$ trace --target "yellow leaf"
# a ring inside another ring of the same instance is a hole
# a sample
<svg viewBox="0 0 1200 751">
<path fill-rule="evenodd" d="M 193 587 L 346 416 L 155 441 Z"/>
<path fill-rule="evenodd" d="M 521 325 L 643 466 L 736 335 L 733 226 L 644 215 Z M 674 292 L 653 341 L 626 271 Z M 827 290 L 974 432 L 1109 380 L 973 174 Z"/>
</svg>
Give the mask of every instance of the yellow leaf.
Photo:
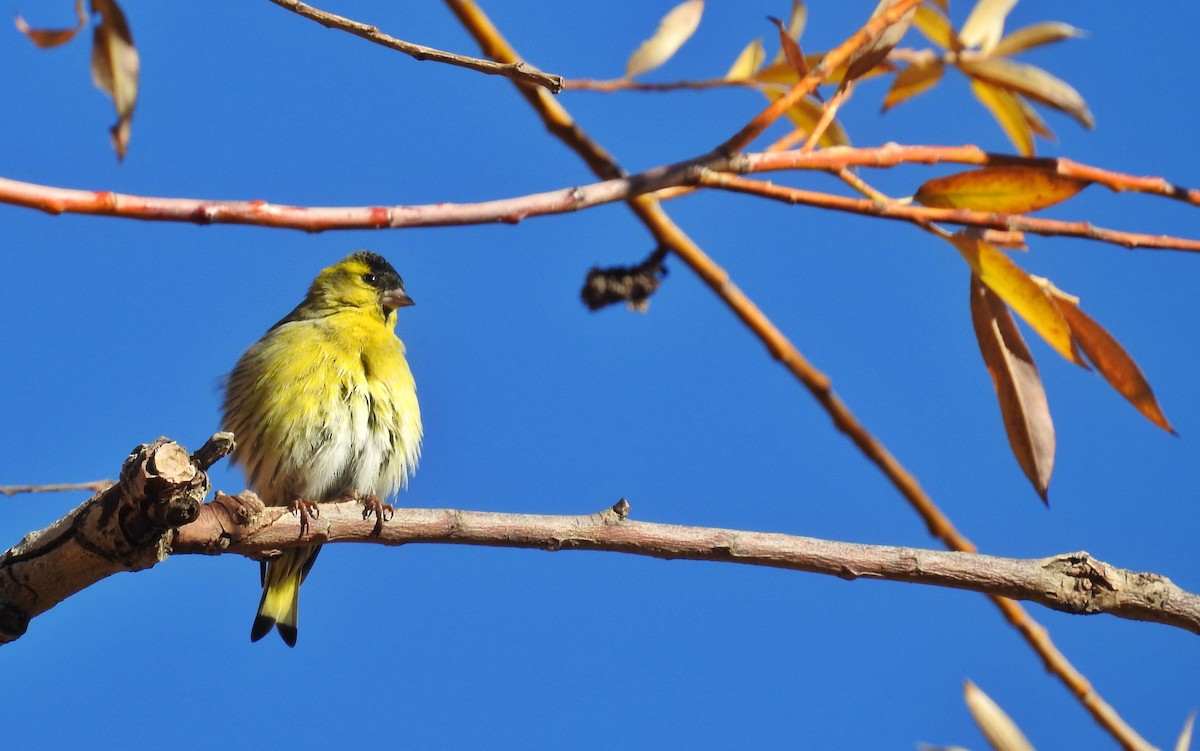
<svg viewBox="0 0 1200 751">
<path fill-rule="evenodd" d="M 992 57 L 1008 57 L 1035 47 L 1067 39 L 1081 37 L 1085 35 L 1083 31 L 1065 23 L 1057 22 L 1043 22 L 1024 27 L 1002 38 L 991 51 Z"/>
<path fill-rule="evenodd" d="M 765 59 L 765 51 L 760 37 L 747 45 L 739 55 L 725 76 L 725 80 L 746 80 L 752 78 Z"/>
<path fill-rule="evenodd" d="M 138 94 L 139 58 L 125 17 L 115 0 L 91 0 L 92 12 L 100 14 L 102 20 L 94 27 L 91 67 L 94 84 L 112 98 L 119 119 L 110 131 L 113 145 L 119 159 L 123 159 L 126 152 L 130 135 L 130 124 Z"/>
<path fill-rule="evenodd" d="M 997 704 L 971 682 L 967 681 L 964 685 L 964 692 L 967 705 L 975 721 L 995 751 L 1034 751 L 1033 747 L 1017 726 Z"/>
<path fill-rule="evenodd" d="M 704 8 L 704 0 L 686 0 L 670 11 L 664 16 L 653 36 L 641 44 L 628 60 L 626 70 L 626 77 L 631 78 L 658 67 L 671 58 L 692 35 L 698 27 Z"/>
<path fill-rule="evenodd" d="M 1024 114 L 1017 96 L 1003 89 L 977 79 L 971 79 L 972 91 L 976 97 L 992 114 L 1019 153 L 1024 156 L 1033 156 L 1034 150 L 1032 129 Z"/>
<path fill-rule="evenodd" d="M 820 103 L 805 97 L 786 112 L 787 117 L 799 129 L 810 134 L 822 115 L 824 108 Z M 824 148 L 835 146 L 849 145 L 849 139 L 841 125 L 835 119 L 829 125 L 819 140 L 819 145 Z M 770 88 L 764 88 L 764 93 L 772 102 L 778 99 L 783 95 L 780 91 Z"/>
<path fill-rule="evenodd" d="M 986 53 L 992 50 L 1002 36 L 1005 20 L 1017 0 L 977 0 L 959 34 L 959 38 L 964 46 L 970 48 L 977 47 Z"/>
<path fill-rule="evenodd" d="M 798 42 L 806 25 L 807 15 L 805 4 L 800 0 L 793 0 L 792 5 L 792 9 L 787 26 L 787 34 L 793 40 Z M 773 60 L 774 63 L 785 62 L 785 50 L 781 47 Z"/>
<path fill-rule="evenodd" d="M 59 46 L 68 42 L 81 30 L 88 20 L 83 7 L 83 0 L 76 0 L 76 9 L 77 23 L 74 27 L 59 29 L 32 29 L 20 15 L 15 16 L 15 25 L 18 31 L 31 40 L 37 47 L 45 49 Z"/>
<path fill-rule="evenodd" d="M 894 80 L 892 85 L 885 97 L 882 108 L 885 111 L 898 104 L 926 91 L 936 85 L 943 75 L 944 67 L 940 60 L 935 59 L 924 63 L 913 63 L 899 73 Z"/>
<path fill-rule="evenodd" d="M 1020 94 L 1064 112 L 1074 118 L 1086 128 L 1091 129 L 1094 125 L 1094 119 L 1082 96 L 1070 85 L 1038 67 L 1013 61 L 1006 58 L 971 59 L 960 59 L 958 65 L 959 69 L 973 78 L 982 80 L 1016 94 Z"/>
<path fill-rule="evenodd" d="M 1176 433 L 1162 411 L 1145 376 L 1134 360 L 1112 335 L 1079 308 L 1078 303 L 1059 291 L 1051 287 L 1049 291 L 1053 300 L 1070 327 L 1073 337 L 1081 350 L 1111 386 L 1154 424 L 1171 433 Z"/>
<path fill-rule="evenodd" d="M 913 199 L 926 206 L 948 208 L 962 208 L 1001 213 L 1027 213 L 1051 206 L 1070 198 L 1091 183 L 1086 181 L 1062 176 L 1052 170 L 1029 166 L 1015 165 L 978 168 L 930 180 L 920 186 Z"/>
<path fill-rule="evenodd" d="M 1070 327 L 1056 305 L 1042 286 L 993 245 L 964 232 L 957 232 L 949 238 L 971 267 L 973 272 L 1065 359 L 1082 366 L 1087 367 L 1075 346 Z"/>
<path fill-rule="evenodd" d="M 918 7 L 913 19 L 913 26 L 932 43 L 944 49 L 955 49 L 960 46 L 949 20 L 933 6 L 923 4 Z"/>
</svg>

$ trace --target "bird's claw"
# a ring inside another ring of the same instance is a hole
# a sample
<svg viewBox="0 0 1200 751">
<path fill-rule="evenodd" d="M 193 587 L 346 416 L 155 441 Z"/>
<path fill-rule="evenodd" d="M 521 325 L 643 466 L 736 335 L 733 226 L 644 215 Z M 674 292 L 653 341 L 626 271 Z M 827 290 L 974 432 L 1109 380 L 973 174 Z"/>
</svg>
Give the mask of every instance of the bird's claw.
<svg viewBox="0 0 1200 751">
<path fill-rule="evenodd" d="M 376 518 L 376 522 L 372 532 L 372 536 L 379 536 L 382 531 L 382 526 L 384 522 L 389 520 L 393 517 L 395 509 L 391 504 L 383 503 L 375 495 L 369 495 L 362 499 L 364 504 L 363 517 L 364 521 L 374 515 Z"/>
<path fill-rule="evenodd" d="M 297 498 L 292 501 L 288 507 L 291 513 L 298 515 L 301 529 L 300 532 L 301 536 L 307 534 L 309 527 L 309 517 L 315 519 L 319 517 L 319 508 L 316 502 L 309 500 Z"/>
</svg>

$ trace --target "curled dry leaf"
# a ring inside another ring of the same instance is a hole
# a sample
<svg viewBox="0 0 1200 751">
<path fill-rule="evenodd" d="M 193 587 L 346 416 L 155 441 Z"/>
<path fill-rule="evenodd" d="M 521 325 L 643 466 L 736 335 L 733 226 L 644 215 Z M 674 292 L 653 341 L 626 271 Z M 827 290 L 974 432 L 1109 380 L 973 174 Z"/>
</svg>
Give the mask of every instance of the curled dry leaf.
<svg viewBox="0 0 1200 751">
<path fill-rule="evenodd" d="M 1081 37 L 1085 35 L 1083 31 L 1066 23 L 1058 22 L 1042 22 L 1021 28 L 1002 38 L 991 51 L 992 57 L 1008 57 L 1035 47 L 1068 39 Z"/>
<path fill-rule="evenodd" d="M 626 77 L 631 78 L 658 67 L 671 58 L 692 35 L 698 27 L 704 10 L 704 0 L 686 0 L 670 11 L 664 16 L 653 36 L 641 44 L 628 60 L 626 70 Z"/>
<path fill-rule="evenodd" d="M 1007 304 L 1065 359 L 1086 368 L 1086 364 L 1077 349 L 1068 323 L 1044 287 L 1018 266 L 1005 254 L 994 246 L 971 234 L 960 232 L 949 237 L 951 241 L 967 261 L 975 275 Z"/>
<path fill-rule="evenodd" d="M 970 307 L 973 325 L 982 356 L 993 383 L 1010 447 L 1020 467 L 1041 498 L 1045 503 L 1055 456 L 1055 434 L 1047 399 L 1036 364 L 1007 307 L 976 275 L 971 274 Z"/>
<path fill-rule="evenodd" d="M 777 28 L 782 52 L 786 61 L 797 74 L 798 79 L 808 75 L 810 68 L 797 40 L 790 35 L 789 30 L 780 19 L 768 16 L 768 20 L 775 24 Z"/>
<path fill-rule="evenodd" d="M 1134 360 L 1111 334 L 1080 309 L 1076 301 L 1050 286 L 1048 292 L 1067 322 L 1078 347 L 1112 387 L 1129 401 L 1136 409 L 1157 426 L 1173 434 L 1174 430 L 1162 411 L 1146 378 Z"/>
<path fill-rule="evenodd" d="M 977 0 L 959 34 L 959 38 L 965 47 L 978 48 L 985 53 L 991 51 L 1002 37 L 1005 19 L 1018 0 Z"/>
<path fill-rule="evenodd" d="M 958 49 L 961 45 L 949 21 L 944 14 L 929 4 L 921 4 L 917 9 L 913 19 L 913 26 L 932 43 L 943 49 Z"/>
<path fill-rule="evenodd" d="M 725 75 L 725 80 L 746 80 L 751 79 L 761 66 L 765 58 L 765 50 L 761 39 L 755 39 L 744 48 Z"/>
<path fill-rule="evenodd" d="M 930 180 L 920 186 L 914 197 L 915 201 L 931 207 L 962 208 L 993 212 L 1018 214 L 1036 211 L 1065 201 L 1089 185 L 1088 181 L 1062 176 L 1052 170 L 1030 166 L 1015 165 L 978 168 Z"/>
<path fill-rule="evenodd" d="M 1033 747 L 1018 727 L 994 701 L 970 681 L 966 681 L 964 685 L 965 701 L 972 716 L 989 743 L 995 751 L 1035 751 Z"/>
<path fill-rule="evenodd" d="M 791 13 L 786 28 L 786 32 L 790 39 L 798 42 L 806 25 L 807 15 L 806 5 L 800 0 L 793 0 Z M 777 53 L 773 61 L 775 63 L 782 62 L 786 62 L 786 51 L 782 46 Z"/>
<path fill-rule="evenodd" d="M 92 12 L 100 14 L 101 19 L 94 29 L 91 64 L 93 80 L 96 86 L 108 94 L 113 101 L 119 119 L 111 130 L 112 143 L 119 159 L 123 159 L 126 152 L 130 135 L 130 124 L 138 94 L 139 58 L 125 17 L 115 0 L 91 0 Z"/>
<path fill-rule="evenodd" d="M 68 42 L 83 28 L 87 21 L 87 17 L 84 11 L 83 0 L 76 0 L 76 8 L 77 23 L 74 27 L 59 29 L 32 29 L 20 15 L 15 16 L 15 25 L 18 31 L 31 40 L 37 47 L 45 49 L 59 46 Z"/>
<path fill-rule="evenodd" d="M 987 82 L 1016 94 L 1022 95 L 1064 112 L 1075 119 L 1087 129 L 1094 127 L 1094 118 L 1083 97 L 1070 85 L 1038 67 L 1002 58 L 960 59 L 957 64 L 960 70 L 972 78 Z"/>
<path fill-rule="evenodd" d="M 847 64 L 847 69 L 844 77 L 844 81 L 854 81 L 881 64 L 906 33 L 913 20 L 916 11 L 916 6 L 905 12 L 897 20 L 887 27 L 876 37 L 853 54 Z M 870 17 L 875 19 L 891 8 L 898 0 L 881 0 Z"/>
<path fill-rule="evenodd" d="M 933 59 L 925 62 L 911 64 L 897 75 L 885 97 L 882 108 L 885 111 L 935 86 L 940 80 L 944 72 L 944 65 L 939 59 Z"/>
</svg>

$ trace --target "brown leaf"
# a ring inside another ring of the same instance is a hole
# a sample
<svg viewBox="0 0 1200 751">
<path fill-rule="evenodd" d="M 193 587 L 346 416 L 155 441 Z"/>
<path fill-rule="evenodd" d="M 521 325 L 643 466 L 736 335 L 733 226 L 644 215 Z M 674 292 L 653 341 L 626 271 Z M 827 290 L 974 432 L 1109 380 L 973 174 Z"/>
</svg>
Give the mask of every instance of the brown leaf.
<svg viewBox="0 0 1200 751">
<path fill-rule="evenodd" d="M 1024 27 L 1002 38 L 991 51 L 992 57 L 1008 57 L 1038 46 L 1068 39 L 1081 37 L 1085 35 L 1083 31 L 1068 24 L 1059 22 L 1043 22 Z"/>
<path fill-rule="evenodd" d="M 798 42 L 806 25 L 807 15 L 806 5 L 801 0 L 792 0 L 792 9 L 786 29 L 786 32 L 790 39 Z M 773 61 L 775 63 L 786 61 L 786 50 L 781 46 Z"/>
<path fill-rule="evenodd" d="M 992 699 L 970 681 L 966 681 L 964 685 L 965 699 L 972 716 L 994 751 L 1035 751 L 1033 747 L 1016 724 Z"/>
<path fill-rule="evenodd" d="M 884 111 L 919 94 L 924 92 L 936 85 L 944 73 L 944 66 L 940 60 L 935 59 L 922 63 L 913 63 L 899 73 L 894 80 L 892 85 L 885 97 L 882 107 Z"/>
<path fill-rule="evenodd" d="M 985 53 L 990 51 L 1001 38 L 1006 17 L 1018 0 L 977 0 L 959 34 L 959 38 L 964 47 L 978 47 Z"/>
<path fill-rule="evenodd" d="M 83 0 L 76 0 L 76 14 L 78 21 L 74 27 L 59 29 L 32 29 L 20 15 L 15 16 L 15 23 L 17 30 L 28 38 L 37 46 L 44 49 L 59 46 L 68 42 L 83 28 L 87 21 L 83 6 Z"/>
<path fill-rule="evenodd" d="M 1021 468 L 1043 501 L 1047 503 L 1047 492 L 1053 467 L 1055 451 L 1055 434 L 1046 396 L 1036 365 L 1007 307 L 976 275 L 972 273 L 970 288 L 970 305 L 972 320 L 982 356 L 992 379 L 1011 449 Z"/>
<path fill-rule="evenodd" d="M 890 52 L 903 37 L 911 24 L 916 11 L 916 6 L 905 12 L 900 18 L 886 28 L 876 37 L 853 54 L 848 62 L 845 80 L 852 81 L 861 77 L 884 61 Z M 881 0 L 870 17 L 878 17 L 891 8 L 898 0 Z"/>
<path fill-rule="evenodd" d="M 1003 58 L 971 59 L 960 58 L 957 64 L 960 70 L 973 78 L 982 80 L 1016 94 L 1020 94 L 1066 113 L 1090 130 L 1094 126 L 1094 118 L 1083 97 L 1070 85 L 1038 67 Z"/>
<path fill-rule="evenodd" d="M 1145 376 L 1134 360 L 1112 335 L 1079 308 L 1077 302 L 1055 289 L 1050 288 L 1051 297 L 1071 328 L 1071 332 L 1080 349 L 1111 386 L 1129 401 L 1140 412 L 1157 426 L 1175 435 L 1175 432 L 1162 411 Z"/>
<path fill-rule="evenodd" d="M 670 59 L 693 34 L 699 25 L 704 8 L 704 0 L 686 0 L 669 11 L 663 18 L 653 36 L 642 43 L 627 61 L 626 77 L 631 78 L 658 67 Z"/>
<path fill-rule="evenodd" d="M 787 28 L 781 20 L 769 15 L 768 20 L 775 24 L 778 30 L 781 49 L 788 64 L 796 71 L 798 78 L 802 78 L 808 75 L 810 69 L 798 41 L 791 37 Z"/>
<path fill-rule="evenodd" d="M 765 59 L 765 51 L 761 39 L 757 38 L 744 48 L 725 75 L 725 80 L 746 80 L 752 78 Z"/>
<path fill-rule="evenodd" d="M 109 95 L 113 102 L 119 119 L 110 132 L 113 145 L 119 159 L 124 159 L 130 135 L 130 125 L 138 94 L 139 58 L 125 17 L 115 0 L 91 0 L 92 12 L 100 14 L 101 19 L 94 29 L 91 65 L 94 84 Z"/>
<path fill-rule="evenodd" d="M 961 208 L 992 212 L 1017 214 L 1035 211 L 1060 203 L 1072 197 L 1091 183 L 1085 181 L 1060 175 L 1052 170 L 1029 166 L 1014 165 L 978 168 L 930 180 L 921 185 L 914 197 L 915 201 L 931 207 Z"/>
</svg>

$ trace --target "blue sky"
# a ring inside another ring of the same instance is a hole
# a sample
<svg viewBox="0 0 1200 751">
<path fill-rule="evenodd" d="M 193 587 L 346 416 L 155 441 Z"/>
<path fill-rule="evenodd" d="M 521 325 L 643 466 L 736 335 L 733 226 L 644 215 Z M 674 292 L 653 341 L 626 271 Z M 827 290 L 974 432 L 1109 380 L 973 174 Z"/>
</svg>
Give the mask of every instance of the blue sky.
<svg viewBox="0 0 1200 751">
<path fill-rule="evenodd" d="M 257 564 L 242 558 L 179 556 L 148 572 L 109 578 L 34 621 L 24 638 L 0 650 L 0 671 L 14 687 L 1 710 L 7 737 L 23 747 L 125 748 L 168 736 L 176 749 L 404 745 L 415 747 L 637 747 L 911 748 L 918 742 L 985 748 L 961 700 L 961 682 L 972 679 L 1012 715 L 1039 749 L 1113 746 L 980 595 L 743 567 L 601 555 L 437 546 L 328 548 L 305 587 L 299 647 L 247 640 L 258 591 Z M 421 468 L 398 504 L 536 513 L 592 513 L 626 496 L 638 520 L 774 531 L 863 542 L 936 547 L 907 505 L 735 318 L 677 261 L 646 315 L 580 306 L 577 291 L 589 266 L 637 262 L 652 243 L 622 205 L 505 226 L 321 234 L 57 215 L 0 206 L 8 246 L 0 279 L 0 388 L 9 398 L 0 427 L 0 484 L 113 478 L 130 447 L 165 434 L 195 448 L 218 427 L 218 381 L 248 345 L 297 302 L 317 270 L 359 247 L 384 253 L 401 272 L 416 303 L 399 323 L 420 393 L 427 435 Z M 984 552 L 1030 558 L 1083 549 L 1119 566 L 1165 574 L 1190 591 L 1200 590 L 1194 541 L 1200 525 L 1198 350 L 1200 259 L 1180 252 L 1134 251 L 1082 240 L 1034 238 L 1017 262 L 1075 295 L 1138 359 L 1181 437 L 1156 430 L 1102 382 L 1033 341 L 1056 422 L 1060 447 L 1047 511 L 1012 461 L 967 314 L 967 268 L 950 246 L 906 225 L 704 193 L 670 203 L 668 211 L 833 382 L 836 390 Z M 107 144 L 112 107 L 89 83 L 87 41 L 39 52 L 13 31 L 0 34 L 2 176 L 51 185 L 135 193 L 321 205 L 485 200 L 591 182 L 585 166 L 545 131 L 505 80 L 409 59 L 296 17 L 267 2 L 178 4 L 125 0 L 144 70 L 129 156 L 118 166 Z M 1060 139 L 1040 152 L 1195 186 L 1200 180 L 1194 137 L 1195 87 L 1186 72 L 1200 7 L 1178 1 L 1131 13 L 1125 3 L 1021 3 L 1009 26 L 1056 19 L 1087 29 L 1088 37 L 1023 55 L 1079 88 L 1098 120 L 1092 133 L 1054 112 L 1046 117 Z M 1135 728 L 1165 748 L 1200 701 L 1200 641 L 1179 630 L 1104 617 L 1073 617 L 1030 606 L 1060 647 Z M 669 95 L 568 93 L 560 97 L 582 126 L 633 171 L 708 151 L 762 108 L 759 94 L 733 90 Z M 614 77 L 671 2 L 598 4 L 489 3 L 484 7 L 531 63 L 569 77 Z M 854 143 L 1008 144 L 954 73 L 933 93 L 879 116 L 885 82 L 864 82 L 840 117 Z M 787 15 L 787 3 L 711 3 L 696 37 L 649 81 L 719 76 L 750 38 L 775 35 L 765 15 Z M 1195 207 L 1093 187 L 1045 215 L 1140 231 L 1200 236 Z M 361 1 L 328 7 L 411 41 L 473 54 L 477 49 L 442 6 Z M 85 494 L 0 497 L 3 547 L 62 516 Z M 827 49 L 862 23 L 875 3 L 812 1 L 805 50 Z M 912 168 L 864 175 L 895 196 L 948 169 Z M 35 26 L 69 23 L 66 1 L 16 6 Z M 775 175 L 778 181 L 840 192 L 828 177 Z M 213 485 L 236 493 L 243 478 L 221 464 Z"/>
</svg>

